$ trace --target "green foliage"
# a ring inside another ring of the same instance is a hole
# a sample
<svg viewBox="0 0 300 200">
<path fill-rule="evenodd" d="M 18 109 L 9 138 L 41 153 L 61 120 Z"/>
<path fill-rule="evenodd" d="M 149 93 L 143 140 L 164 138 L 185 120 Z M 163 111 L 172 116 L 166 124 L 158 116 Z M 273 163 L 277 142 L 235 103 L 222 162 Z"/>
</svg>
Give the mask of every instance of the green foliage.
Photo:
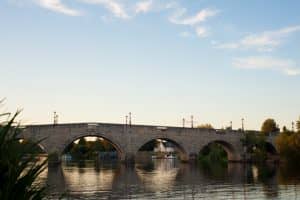
<svg viewBox="0 0 300 200">
<path fill-rule="evenodd" d="M 102 140 L 98 139 L 95 141 L 86 141 L 85 138 L 81 138 L 77 144 L 76 143 L 72 143 L 66 150 L 65 152 L 69 152 L 75 160 L 94 159 L 98 154 L 98 152 L 108 152 L 115 151 L 115 149 L 111 143 L 105 140 Z"/>
<path fill-rule="evenodd" d="M 267 156 L 266 148 L 265 135 L 261 134 L 257 134 L 253 132 L 246 132 L 244 136 L 241 140 L 242 144 L 246 149 L 246 153 L 250 154 L 250 157 L 251 161 L 256 162 L 262 162 L 266 160 Z"/>
<path fill-rule="evenodd" d="M 251 152 L 255 146 L 256 149 L 257 148 L 264 149 L 265 147 L 265 136 L 261 134 L 257 134 L 253 132 L 246 132 L 244 136 L 241 140 L 243 146 L 247 147 L 247 152 Z"/>
<path fill-rule="evenodd" d="M 199 161 L 203 164 L 218 163 L 222 165 L 227 165 L 227 154 L 225 150 L 224 150 L 220 144 L 214 143 L 207 146 L 200 152 L 199 157 Z"/>
<path fill-rule="evenodd" d="M 276 139 L 276 145 L 279 152 L 281 158 L 289 163 L 294 163 L 292 164 L 300 166 L 300 133 L 298 132 L 294 132 L 286 130 L 286 131 L 279 134 Z"/>
<path fill-rule="evenodd" d="M 257 163 L 262 163 L 266 161 L 267 157 L 267 151 L 266 153 L 265 149 L 257 148 L 256 149 L 255 148 L 251 154 L 251 161 Z"/>
<path fill-rule="evenodd" d="M 41 163 L 36 162 L 35 157 L 35 146 L 39 143 L 31 143 L 20 148 L 18 136 L 20 131 L 19 127 L 14 124 L 16 116 L 19 114 L 17 113 L 7 121 L 0 123 L 0 200 L 12 200 L 16 199 L 25 200 L 37 200 L 42 199 L 45 195 L 45 186 L 37 185 L 35 182 L 39 174 L 48 166 L 46 165 L 47 159 Z M 2 117 L 10 117 L 6 115 L 0 115 Z"/>
<path fill-rule="evenodd" d="M 267 134 L 277 132 L 280 130 L 277 125 L 274 119 L 266 119 L 263 123 L 261 128 L 261 132 L 265 134 Z"/>
<path fill-rule="evenodd" d="M 95 151 L 102 152 L 102 151 L 106 151 L 105 147 L 100 139 L 98 138 L 93 144 L 92 142 L 92 146 L 91 144 L 93 150 Z"/>
</svg>

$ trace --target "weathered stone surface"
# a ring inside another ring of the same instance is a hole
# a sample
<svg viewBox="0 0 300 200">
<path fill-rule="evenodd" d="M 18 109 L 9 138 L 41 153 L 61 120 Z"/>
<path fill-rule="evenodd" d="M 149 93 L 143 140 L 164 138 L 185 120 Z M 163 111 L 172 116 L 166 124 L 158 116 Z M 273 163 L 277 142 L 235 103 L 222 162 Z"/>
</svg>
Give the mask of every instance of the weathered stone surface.
<svg viewBox="0 0 300 200">
<path fill-rule="evenodd" d="M 22 137 L 25 139 L 29 138 L 35 140 L 42 140 L 41 145 L 47 153 L 51 153 L 55 152 L 61 155 L 66 147 L 74 141 L 81 137 L 88 136 L 95 136 L 102 137 L 110 141 L 118 151 L 120 160 L 125 161 L 133 162 L 136 154 L 141 147 L 148 142 L 154 139 L 165 139 L 173 142 L 177 144 L 181 152 L 180 157 L 182 161 L 187 161 L 195 157 L 199 152 L 203 148 L 210 143 L 216 142 L 222 145 L 227 152 L 229 161 L 241 161 L 243 157 L 243 148 L 240 140 L 243 136 L 243 133 L 235 131 L 225 131 L 194 128 L 170 127 L 165 127 L 163 128 L 155 126 L 133 125 L 132 126 L 121 124 L 95 123 L 93 124 L 82 123 L 78 124 L 69 124 L 47 125 L 37 125 L 27 126 L 22 133 Z M 268 136 L 267 141 L 274 146 L 274 136 Z"/>
</svg>

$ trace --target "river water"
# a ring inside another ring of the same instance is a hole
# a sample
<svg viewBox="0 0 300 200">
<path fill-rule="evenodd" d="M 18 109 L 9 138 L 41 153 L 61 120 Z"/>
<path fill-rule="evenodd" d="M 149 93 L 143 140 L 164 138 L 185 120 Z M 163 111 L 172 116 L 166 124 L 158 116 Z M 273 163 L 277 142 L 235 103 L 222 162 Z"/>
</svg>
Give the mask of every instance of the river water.
<svg viewBox="0 0 300 200">
<path fill-rule="evenodd" d="M 226 168 L 219 165 L 204 166 L 197 164 L 184 164 L 172 159 L 156 160 L 145 163 L 138 163 L 132 167 L 127 167 L 124 165 L 116 163 L 105 163 L 101 164 L 93 162 L 64 163 L 59 167 L 50 168 L 41 175 L 41 181 L 48 183 L 48 199 L 154 199 L 258 199 L 300 199 L 300 176 L 297 170 L 271 164 L 261 166 L 230 163 Z"/>
</svg>

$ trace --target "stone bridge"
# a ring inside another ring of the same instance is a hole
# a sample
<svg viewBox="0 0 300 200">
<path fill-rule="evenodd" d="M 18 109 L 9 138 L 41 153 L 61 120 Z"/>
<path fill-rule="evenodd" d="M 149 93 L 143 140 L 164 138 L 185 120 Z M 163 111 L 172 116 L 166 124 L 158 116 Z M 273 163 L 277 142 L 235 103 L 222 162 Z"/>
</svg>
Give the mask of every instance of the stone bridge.
<svg viewBox="0 0 300 200">
<path fill-rule="evenodd" d="M 122 161 L 134 161 L 138 151 L 145 144 L 154 139 L 163 139 L 171 142 L 177 146 L 180 152 L 179 156 L 182 161 L 188 161 L 195 158 L 196 155 L 207 145 L 214 142 L 222 145 L 228 156 L 229 161 L 243 161 L 244 151 L 240 140 L 243 136 L 242 132 L 231 130 L 223 130 L 209 129 L 191 128 L 175 127 L 136 125 L 113 124 L 107 123 L 72 123 L 74 124 L 40 125 L 29 125 L 24 128 L 21 135 L 22 139 L 30 139 L 36 141 L 40 141 L 41 139 L 40 145 L 47 154 L 55 152 L 59 155 L 62 155 L 67 146 L 79 138 L 89 136 L 97 136 L 108 140 L 117 150 L 119 159 Z M 270 147 L 276 151 L 274 143 L 275 136 L 268 136 L 267 141 Z"/>
</svg>

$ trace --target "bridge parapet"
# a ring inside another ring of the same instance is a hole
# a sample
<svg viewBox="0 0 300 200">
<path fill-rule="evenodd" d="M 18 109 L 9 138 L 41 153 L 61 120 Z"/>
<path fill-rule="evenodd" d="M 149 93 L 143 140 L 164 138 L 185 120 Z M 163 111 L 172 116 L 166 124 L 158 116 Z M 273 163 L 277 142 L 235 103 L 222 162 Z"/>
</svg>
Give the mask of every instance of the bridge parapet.
<svg viewBox="0 0 300 200">
<path fill-rule="evenodd" d="M 224 146 L 230 154 L 232 160 L 238 161 L 242 159 L 243 149 L 240 140 L 244 135 L 241 131 L 232 130 L 189 128 L 166 126 L 127 125 L 123 124 L 101 123 L 88 122 L 90 123 L 83 123 L 61 124 L 27 125 L 23 131 L 22 135 L 26 138 L 37 140 L 45 139 L 40 143 L 48 153 L 55 152 L 61 155 L 67 146 L 79 138 L 87 136 L 92 136 L 103 137 L 112 143 L 116 148 L 119 154 L 120 160 L 132 159 L 141 147 L 148 142 L 154 139 L 167 139 L 179 145 L 182 151 L 183 159 L 188 160 L 191 155 L 198 154 L 201 149 L 211 142 L 217 142 Z M 267 140 L 274 144 L 274 136 L 270 136 Z"/>
</svg>

